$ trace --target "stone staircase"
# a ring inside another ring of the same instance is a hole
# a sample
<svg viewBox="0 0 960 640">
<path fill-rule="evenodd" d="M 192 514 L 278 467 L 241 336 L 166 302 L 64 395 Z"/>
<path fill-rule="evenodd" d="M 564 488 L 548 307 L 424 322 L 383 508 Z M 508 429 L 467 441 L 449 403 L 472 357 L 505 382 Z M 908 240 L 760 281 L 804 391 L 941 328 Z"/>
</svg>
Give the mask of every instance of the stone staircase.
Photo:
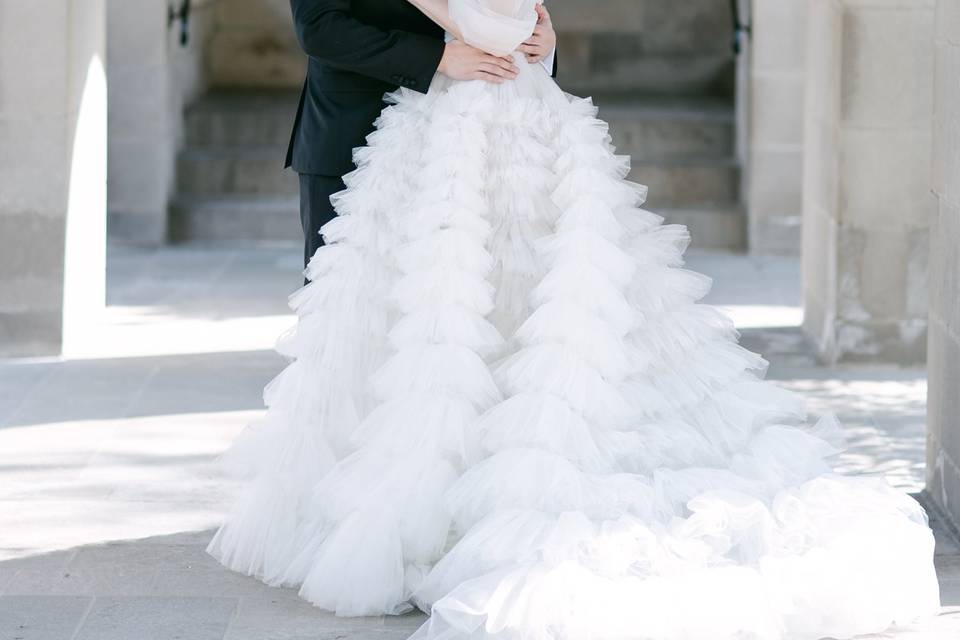
<svg viewBox="0 0 960 640">
<path fill-rule="evenodd" d="M 735 153 L 736 133 L 734 111 L 735 60 L 731 50 L 732 24 L 728 0 L 606 0 L 588 5 L 580 0 L 548 0 L 561 45 L 558 83 L 573 95 L 592 96 L 600 109 L 600 117 L 610 123 L 612 138 L 619 152 L 632 156 L 633 168 L 631 179 L 650 187 L 646 208 L 665 216 L 667 221 L 689 226 L 695 247 L 741 249 L 745 246 L 746 220 L 740 201 L 740 169 Z"/>
<path fill-rule="evenodd" d="M 724 99 L 702 96 L 628 96 L 618 99 L 601 95 L 595 98 L 600 108 L 600 117 L 609 122 L 612 137 L 619 153 L 631 156 L 633 168 L 629 179 L 649 186 L 649 195 L 644 207 L 663 215 L 668 222 L 688 225 L 698 247 L 738 249 L 744 247 L 745 217 L 739 202 L 740 169 L 733 155 L 735 132 L 732 108 Z"/>
<path fill-rule="evenodd" d="M 633 157 L 632 179 L 651 188 L 646 207 L 690 228 L 695 246 L 739 249 L 744 246 L 745 217 L 739 201 L 740 169 L 735 158 L 735 129 L 733 104 L 734 62 L 730 49 L 728 3 L 724 0 L 689 0 L 682 5 L 671 0 L 609 0 L 589 5 L 579 0 L 549 0 L 561 41 L 560 85 L 575 95 L 592 96 L 600 108 L 600 117 L 608 121 L 618 151 Z M 296 176 L 281 166 L 296 106 L 296 92 L 274 89 L 219 90 L 198 100 L 186 113 L 186 145 L 178 160 L 178 192 L 171 209 L 171 240 L 213 243 L 243 243 L 300 242 Z"/>
<path fill-rule="evenodd" d="M 185 112 L 186 144 L 178 159 L 177 170 L 178 192 L 171 205 L 170 237 L 173 242 L 191 242 L 239 244 L 301 243 L 302 237 L 298 209 L 298 183 L 296 175 L 282 166 L 297 103 L 298 93 L 282 90 L 219 90 L 203 97 Z"/>
</svg>

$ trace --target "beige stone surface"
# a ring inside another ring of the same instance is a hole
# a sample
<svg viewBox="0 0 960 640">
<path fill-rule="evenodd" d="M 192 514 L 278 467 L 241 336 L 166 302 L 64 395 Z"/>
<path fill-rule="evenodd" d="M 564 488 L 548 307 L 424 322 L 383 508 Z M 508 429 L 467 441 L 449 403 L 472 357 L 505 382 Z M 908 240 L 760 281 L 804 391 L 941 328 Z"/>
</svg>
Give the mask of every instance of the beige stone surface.
<svg viewBox="0 0 960 640">
<path fill-rule="evenodd" d="M 934 6 L 929 0 L 810 0 L 805 128 L 803 222 L 806 320 L 805 326 L 826 361 L 871 360 L 905 363 L 922 361 L 925 356 L 927 237 L 928 220 L 935 204 L 929 196 L 932 147 Z"/>
<path fill-rule="evenodd" d="M 110 233 L 112 238 L 139 245 L 156 246 L 166 241 L 168 203 L 174 189 L 174 169 L 176 154 L 183 141 L 183 111 L 207 86 L 204 57 L 213 24 L 216 0 L 193 2 L 188 46 L 182 47 L 179 42 L 179 24 L 168 29 L 165 3 L 154 0 L 108 0 L 108 65 L 110 85 L 109 142 L 109 189 Z"/>
<path fill-rule="evenodd" d="M 752 29 L 748 74 L 749 100 L 745 121 L 747 128 L 746 204 L 749 230 L 748 246 L 752 252 L 796 254 L 800 252 L 800 232 L 802 177 L 807 10 L 807 0 L 752 0 L 750 4 Z"/>
<path fill-rule="evenodd" d="M 930 379 L 928 402 L 927 480 L 931 493 L 955 524 L 960 524 L 960 250 L 960 108 L 960 6 L 951 0 L 937 0 L 937 24 L 935 40 L 934 115 L 933 192 L 936 200 L 930 226 L 930 269 L 929 278 L 930 298 L 928 364 Z"/>
<path fill-rule="evenodd" d="M 104 12 L 102 0 L 40 1 L 33 3 L 5 0 L 0 3 L 0 155 L 0 222 L 4 247 L 0 268 L 0 355 L 58 354 L 66 337 L 102 304 L 102 228 L 105 215 L 106 148 L 106 90 L 104 74 Z M 23 64 L 30 58 L 38 64 Z"/>
</svg>

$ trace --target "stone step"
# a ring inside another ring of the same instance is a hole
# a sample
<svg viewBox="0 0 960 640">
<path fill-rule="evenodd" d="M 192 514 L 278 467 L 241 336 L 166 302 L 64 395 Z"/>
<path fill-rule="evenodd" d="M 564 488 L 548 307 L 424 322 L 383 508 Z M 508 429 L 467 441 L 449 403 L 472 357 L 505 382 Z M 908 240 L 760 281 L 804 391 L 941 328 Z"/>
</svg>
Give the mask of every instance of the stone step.
<svg viewBox="0 0 960 640">
<path fill-rule="evenodd" d="M 560 60 L 558 81 L 565 89 L 576 94 L 601 89 L 627 88 L 662 94 L 734 95 L 735 61 L 731 46 L 732 36 L 732 20 L 729 0 L 607 0 L 587 4 L 579 0 L 550 0 L 549 5 L 558 34 Z"/>
<path fill-rule="evenodd" d="M 740 251 L 746 249 L 746 215 L 738 204 L 730 204 L 692 208 L 675 208 L 654 210 L 664 218 L 665 223 L 686 225 L 691 235 L 691 246 L 698 249 L 722 249 Z"/>
<path fill-rule="evenodd" d="M 631 0 L 605 0 L 589 3 L 579 0 L 547 0 L 546 5 L 550 12 L 556 29 L 560 32 L 641 35 L 648 50 L 717 50 L 729 48 L 729 40 L 715 42 L 714 34 L 729 35 L 732 29 L 731 9 L 729 0 Z"/>
<path fill-rule="evenodd" d="M 186 148 L 178 157 L 177 177 L 178 189 L 181 194 L 214 194 L 218 193 L 296 195 L 298 191 L 298 181 L 295 172 L 283 168 L 285 146 L 273 144 L 267 145 L 216 146 Z"/>
<path fill-rule="evenodd" d="M 173 242 L 191 241 L 207 244 L 254 245 L 275 244 L 299 244 L 304 241 L 299 219 L 299 205 L 296 197 L 280 196 L 222 195 L 212 196 L 180 196 L 171 204 L 170 219 L 170 237 Z"/>
<path fill-rule="evenodd" d="M 640 91 L 653 95 L 716 96 L 729 98 L 733 96 L 735 76 L 735 59 L 731 54 L 721 53 L 662 54 L 625 54 L 621 56 L 602 56 L 587 46 L 580 50 L 571 47 L 560 51 L 557 81 L 563 89 L 575 95 L 587 95 L 594 92 L 621 89 Z"/>
<path fill-rule="evenodd" d="M 683 158 L 672 160 L 643 160 L 633 163 L 629 179 L 647 186 L 649 190 L 647 205 L 654 210 L 662 208 L 691 208 L 735 202 L 739 201 L 740 185 L 740 170 L 733 158 Z"/>
<path fill-rule="evenodd" d="M 201 147 L 225 145 L 286 145 L 290 138 L 298 101 L 298 92 L 286 90 L 229 90 L 219 89 L 207 94 L 186 110 L 185 116 L 186 144 L 191 147 Z"/>
<path fill-rule="evenodd" d="M 735 131 L 733 107 L 728 101 L 702 98 L 684 99 L 641 96 L 595 94 L 593 98 L 600 108 L 599 117 L 609 123 L 611 136 L 618 152 L 632 157 L 634 162 L 677 159 L 690 156 L 711 157 L 732 157 L 734 153 Z"/>
</svg>

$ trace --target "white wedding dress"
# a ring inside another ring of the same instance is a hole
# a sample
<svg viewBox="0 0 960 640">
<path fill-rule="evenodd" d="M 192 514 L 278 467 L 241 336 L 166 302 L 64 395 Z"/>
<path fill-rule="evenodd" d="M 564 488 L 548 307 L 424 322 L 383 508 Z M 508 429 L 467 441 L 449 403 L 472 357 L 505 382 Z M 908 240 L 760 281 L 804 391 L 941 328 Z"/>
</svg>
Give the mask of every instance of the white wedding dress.
<svg viewBox="0 0 960 640">
<path fill-rule="evenodd" d="M 709 291 L 710 279 L 681 267 L 688 232 L 640 208 L 646 189 L 626 180 L 629 159 L 614 154 L 606 128 L 590 101 L 565 95 L 542 68 L 519 60 L 521 75 L 500 85 L 436 78 L 427 95 L 400 89 L 382 116 L 335 203 L 339 216 L 322 229 L 327 241 L 307 267 L 310 283 L 290 297 L 300 322 L 278 345 L 293 361 L 266 389 L 267 417 L 244 434 L 225 458 L 255 477 L 208 549 L 222 564 L 275 585 L 294 586 L 312 603 L 345 616 L 403 613 L 416 605 L 432 614 L 415 639 L 711 640 L 851 637 L 938 612 L 932 536 L 922 507 L 879 477 L 844 477 L 832 473 L 828 458 L 838 451 L 836 424 L 829 418 L 805 427 L 802 400 L 761 379 L 767 362 L 736 344 L 737 333 L 727 316 L 697 301 Z M 450 0 L 451 10 L 471 42 L 495 52 L 506 34 L 532 30 L 530 1 Z"/>
</svg>

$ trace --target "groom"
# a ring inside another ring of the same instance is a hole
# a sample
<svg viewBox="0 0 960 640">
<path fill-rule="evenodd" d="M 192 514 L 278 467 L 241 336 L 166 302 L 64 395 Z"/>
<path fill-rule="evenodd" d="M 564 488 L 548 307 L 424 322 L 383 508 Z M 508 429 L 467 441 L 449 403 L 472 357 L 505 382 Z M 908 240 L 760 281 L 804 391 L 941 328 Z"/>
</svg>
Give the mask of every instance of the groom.
<svg viewBox="0 0 960 640">
<path fill-rule="evenodd" d="M 345 188 L 342 177 L 353 169 L 352 148 L 362 146 L 384 106 L 383 95 L 402 86 L 425 93 L 437 71 L 457 80 L 478 79 L 497 83 L 514 78 L 518 71 L 511 57 L 496 57 L 458 41 L 444 43 L 444 31 L 406 0 L 290 0 L 296 34 L 310 60 L 285 163 L 299 174 L 301 222 L 305 236 L 305 265 L 323 242 L 319 228 L 335 216 L 329 196 Z M 538 5 L 539 21 L 533 36 L 520 48 L 530 63 L 547 61 L 555 73 L 554 50 L 556 39 L 548 12 Z"/>
</svg>

